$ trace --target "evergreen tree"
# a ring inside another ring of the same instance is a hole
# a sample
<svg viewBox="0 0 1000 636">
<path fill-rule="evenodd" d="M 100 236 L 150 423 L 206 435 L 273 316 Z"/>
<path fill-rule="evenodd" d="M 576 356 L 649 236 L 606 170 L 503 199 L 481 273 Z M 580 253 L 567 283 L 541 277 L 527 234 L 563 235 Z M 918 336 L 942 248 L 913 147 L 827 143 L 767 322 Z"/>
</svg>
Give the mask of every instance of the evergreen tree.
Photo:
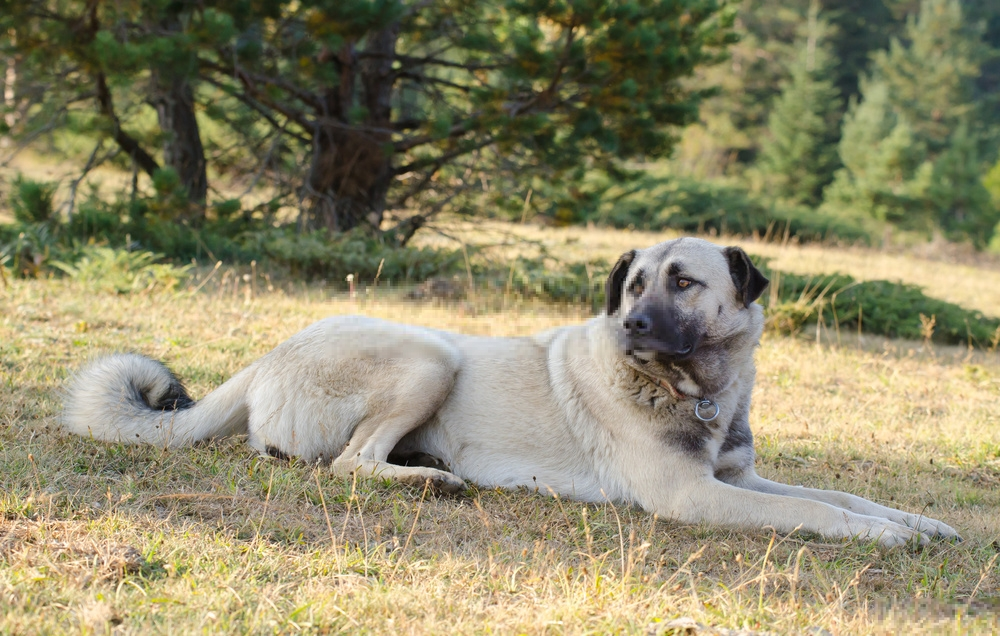
<svg viewBox="0 0 1000 636">
<path fill-rule="evenodd" d="M 0 1 L 0 33 L 9 30 L 19 34 L 5 43 L 21 59 L 19 84 L 25 104 L 17 136 L 30 139 L 39 131 L 70 123 L 76 132 L 110 139 L 137 169 L 154 178 L 164 167 L 185 197 L 197 204 L 185 209 L 202 218 L 207 190 L 206 162 L 195 112 L 193 81 L 199 70 L 191 31 L 202 25 L 201 14 L 186 2 L 124 0 L 114 3 L 98 1 L 54 3 L 44 0 Z M 149 104 L 157 110 L 159 129 L 148 134 L 137 132 L 127 121 Z M 83 101 L 92 104 L 97 118 L 79 108 Z M 162 162 L 156 157 L 162 151 Z"/>
<path fill-rule="evenodd" d="M 977 76 L 980 51 L 979 33 L 964 21 L 959 0 L 922 0 L 919 17 L 908 20 L 905 40 L 893 39 L 888 50 L 874 56 L 872 76 L 861 84 L 861 102 L 853 105 L 845 118 L 839 152 L 844 166 L 825 194 L 826 206 L 842 213 L 862 213 L 910 228 L 940 227 L 958 237 L 971 235 L 980 245 L 988 239 L 992 213 L 980 181 L 981 169 L 973 138 L 979 136 L 965 125 L 974 111 L 973 86 Z"/>
<path fill-rule="evenodd" d="M 831 181 L 840 162 L 837 151 L 842 106 L 838 88 L 834 85 L 831 58 L 823 43 L 827 25 L 817 17 L 819 3 L 814 1 L 810 14 L 807 36 L 798 58 L 793 64 L 791 78 L 785 85 L 771 112 L 769 119 L 769 135 L 762 145 L 761 167 L 774 194 L 797 203 L 814 205 L 819 202 L 823 188 Z"/>
<path fill-rule="evenodd" d="M 679 81 L 714 55 L 712 49 L 728 41 L 728 25 L 718 0 L 602 0 L 568 3 L 545 0 L 446 0 L 430 3 L 395 0 L 268 0 L 252 13 L 243 0 L 226 0 L 213 7 L 235 27 L 234 37 L 203 52 L 202 65 L 207 80 L 229 92 L 308 143 L 311 156 L 301 192 L 311 225 L 343 231 L 359 226 L 378 230 L 387 211 L 416 205 L 433 213 L 459 192 L 506 177 L 520 182 L 524 193 L 532 176 L 565 184 L 567 193 L 583 181 L 584 167 L 606 168 L 613 173 L 622 158 L 663 156 L 672 147 L 671 127 L 688 123 L 695 116 L 701 91 Z M 411 217 L 411 226 L 421 223 L 423 215 Z"/>
<path fill-rule="evenodd" d="M 983 184 L 990 195 L 994 211 L 996 214 L 1000 215 L 1000 161 L 998 161 L 983 178 Z M 993 251 L 1000 253 L 1000 220 L 993 230 L 992 237 L 989 243 L 989 248 Z"/>
<path fill-rule="evenodd" d="M 972 137 L 967 124 L 963 121 L 954 132 L 946 150 L 935 163 L 932 183 L 929 189 L 929 196 L 938 211 L 940 222 L 944 229 L 954 235 L 972 237 L 974 242 L 981 246 L 987 243 L 1000 217 L 982 178 L 982 163 L 979 156 L 977 140 Z"/>
<path fill-rule="evenodd" d="M 38 128 L 53 127 L 85 99 L 97 107 L 99 128 L 143 171 L 153 177 L 165 163 L 174 170 L 158 178 L 158 188 L 178 181 L 196 201 L 204 198 L 206 165 L 195 101 L 214 118 L 237 103 L 240 116 L 228 118 L 237 136 L 259 137 L 262 128 L 279 142 L 274 147 L 296 162 L 298 200 L 311 226 L 343 231 L 359 226 L 377 232 L 387 211 L 417 207 L 430 213 L 454 201 L 457 194 L 501 178 L 519 184 L 521 201 L 535 176 L 571 198 L 591 168 L 622 177 L 621 162 L 629 157 L 663 157 L 673 146 L 672 130 L 693 120 L 703 91 L 682 81 L 729 42 L 731 19 L 720 0 L 600 0 L 567 3 L 548 0 L 419 1 L 409 0 L 223 0 L 213 3 L 171 0 L 74 1 L 0 0 L 0 41 L 15 28 L 18 51 L 31 59 L 40 98 L 51 110 L 36 109 Z M 154 109 L 160 129 L 144 137 L 137 130 Z M 16 133 L 31 138 L 28 124 Z M 253 110 L 254 123 L 241 115 Z M 410 228 L 423 221 L 414 215 Z"/>
<path fill-rule="evenodd" d="M 929 152 L 935 156 L 944 151 L 954 130 L 974 111 L 973 92 L 984 50 L 981 40 L 982 32 L 978 25 L 968 23 L 963 16 L 961 0 L 922 0 L 919 15 L 909 17 L 904 39 L 893 38 L 887 51 L 878 51 L 873 58 L 873 76 L 888 86 L 894 111 L 909 122 L 918 138 L 927 145 Z"/>
<path fill-rule="evenodd" d="M 820 0 L 823 14 L 833 27 L 827 40 L 837 63 L 831 70 L 831 77 L 840 90 L 842 99 L 845 104 L 853 97 L 858 95 L 860 79 L 868 72 L 872 53 L 887 47 L 892 37 L 898 35 L 904 25 L 894 14 L 895 0 Z"/>
<path fill-rule="evenodd" d="M 931 229 L 924 200 L 933 166 L 926 161 L 926 148 L 915 136 L 910 124 L 892 110 L 888 84 L 875 80 L 863 80 L 861 86 L 862 102 L 853 100 L 844 121 L 839 153 L 843 166 L 836 174 L 834 182 L 824 191 L 824 207 L 842 216 L 864 216 L 903 225 L 915 229 Z"/>
</svg>

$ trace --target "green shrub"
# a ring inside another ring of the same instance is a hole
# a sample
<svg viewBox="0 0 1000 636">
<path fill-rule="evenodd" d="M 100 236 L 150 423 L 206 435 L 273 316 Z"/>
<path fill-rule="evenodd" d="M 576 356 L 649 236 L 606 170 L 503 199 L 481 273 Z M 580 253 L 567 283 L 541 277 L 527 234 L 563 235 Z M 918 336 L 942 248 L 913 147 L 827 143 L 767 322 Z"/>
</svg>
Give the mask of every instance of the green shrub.
<svg viewBox="0 0 1000 636">
<path fill-rule="evenodd" d="M 594 220 L 616 226 L 655 231 L 670 229 L 691 233 L 726 233 L 746 235 L 792 236 L 804 241 L 831 240 L 850 242 L 872 243 L 879 233 L 876 224 L 828 214 L 808 207 L 773 203 L 752 195 L 745 188 L 709 181 L 705 182 L 681 178 L 664 178 L 644 177 L 633 191 L 609 199 Z"/>
<path fill-rule="evenodd" d="M 544 298 L 557 301 L 589 304 L 596 311 L 603 305 L 605 279 L 611 267 L 605 259 L 599 259 L 586 263 L 561 264 L 550 259 L 539 258 L 537 259 L 519 259 L 507 271 L 497 270 L 492 273 L 491 279 L 496 287 L 505 289 L 509 280 L 511 290 L 523 296 Z"/>
<path fill-rule="evenodd" d="M 293 228 L 271 228 L 266 230 L 244 234 L 243 247 L 246 251 L 262 255 L 272 263 L 288 267 L 294 276 L 323 277 L 342 287 L 347 275 L 352 274 L 360 281 L 374 281 L 377 275 L 381 281 L 408 282 L 421 281 L 433 276 L 447 275 L 460 271 L 464 265 L 464 257 L 460 251 L 409 247 L 398 248 L 384 244 L 376 238 L 357 231 L 339 235 L 331 235 L 325 231 L 296 233 Z"/>
<path fill-rule="evenodd" d="M 16 220 L 22 224 L 41 223 L 46 223 L 54 220 L 54 197 L 58 184 L 36 181 L 18 175 L 13 182 L 13 191 L 11 195 L 11 205 Z"/>
<path fill-rule="evenodd" d="M 342 235 L 332 235 L 324 231 L 298 233 L 291 227 L 275 227 L 243 210 L 238 201 L 225 201 L 212 206 L 208 218 L 195 223 L 179 214 L 170 197 L 173 188 L 170 174 L 164 172 L 159 183 L 163 190 L 152 197 L 106 200 L 93 191 L 80 202 L 75 214 L 64 223 L 15 223 L 0 226 L 0 252 L 19 276 L 36 276 L 45 271 L 57 271 L 85 279 L 93 267 L 122 268 L 124 264 L 112 262 L 114 251 L 98 252 L 81 246 L 123 245 L 134 253 L 152 253 L 181 262 L 203 258 L 233 262 L 266 261 L 278 267 L 287 267 L 293 275 L 310 278 L 323 277 L 341 285 L 348 274 L 355 274 L 360 281 L 376 279 L 411 282 L 464 270 L 464 256 L 458 251 L 408 247 L 399 249 L 360 231 Z M 111 285 L 120 291 L 141 284 L 128 277 Z"/>
<path fill-rule="evenodd" d="M 770 270 L 765 263 L 761 267 L 775 286 L 774 293 L 765 293 L 766 313 L 771 327 L 784 332 L 798 331 L 806 324 L 822 320 L 825 325 L 855 330 L 860 326 L 862 331 L 894 338 L 924 339 L 933 321 L 931 340 L 947 344 L 968 344 L 981 347 L 990 347 L 1000 328 L 1000 320 L 946 301 L 926 296 L 918 286 L 885 280 L 859 281 L 842 274 L 835 274 L 811 277 Z"/>
<path fill-rule="evenodd" d="M 0 227 L 0 257 L 6 257 L 9 266 L 17 277 L 36 277 L 44 271 L 54 254 L 61 255 L 62 248 L 48 223 L 33 223 L 31 224 L 14 224 Z"/>
<path fill-rule="evenodd" d="M 121 245 L 128 241 L 130 248 L 152 251 L 177 260 L 204 259 L 234 261 L 248 261 L 259 256 L 244 250 L 239 234 L 256 229 L 260 225 L 241 219 L 230 218 L 233 206 L 228 201 L 222 208 L 228 216 L 219 215 L 196 225 L 189 219 L 180 217 L 177 208 L 156 197 L 148 198 L 106 200 L 92 192 L 78 207 L 78 210 L 63 228 L 68 239 L 83 243 L 94 242 Z"/>
<path fill-rule="evenodd" d="M 75 239 L 83 243 L 91 241 L 99 242 L 120 243 L 128 233 L 127 224 L 127 211 L 118 206 L 105 204 L 92 192 L 90 196 L 84 199 L 64 225 L 65 232 L 71 240 Z"/>
<path fill-rule="evenodd" d="M 91 288 L 101 291 L 123 293 L 162 291 L 171 291 L 187 278 L 191 265 L 175 266 L 168 263 L 157 263 L 163 256 L 146 251 L 131 251 L 91 245 L 81 248 L 79 257 L 72 263 L 57 261 L 51 263 L 54 267 L 66 273 L 70 278 L 85 283 Z"/>
</svg>

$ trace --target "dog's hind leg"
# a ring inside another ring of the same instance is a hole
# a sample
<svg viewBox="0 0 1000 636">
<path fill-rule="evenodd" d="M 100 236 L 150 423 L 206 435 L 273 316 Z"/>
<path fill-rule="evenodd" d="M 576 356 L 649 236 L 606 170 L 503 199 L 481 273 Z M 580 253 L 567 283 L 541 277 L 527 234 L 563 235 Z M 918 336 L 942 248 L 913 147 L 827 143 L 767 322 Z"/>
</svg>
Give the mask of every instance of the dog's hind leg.
<svg viewBox="0 0 1000 636">
<path fill-rule="evenodd" d="M 366 415 L 356 428 L 342 452 L 332 463 L 332 470 L 338 474 L 382 477 L 413 485 L 421 486 L 429 482 L 430 486 L 443 492 L 456 492 L 465 489 L 464 481 L 452 473 L 426 466 L 404 466 L 388 463 L 389 455 L 405 435 L 431 419 L 445 400 L 453 387 L 459 361 L 447 351 L 440 356 L 407 360 L 405 364 L 393 365 L 391 388 L 384 392 L 371 394 Z"/>
</svg>

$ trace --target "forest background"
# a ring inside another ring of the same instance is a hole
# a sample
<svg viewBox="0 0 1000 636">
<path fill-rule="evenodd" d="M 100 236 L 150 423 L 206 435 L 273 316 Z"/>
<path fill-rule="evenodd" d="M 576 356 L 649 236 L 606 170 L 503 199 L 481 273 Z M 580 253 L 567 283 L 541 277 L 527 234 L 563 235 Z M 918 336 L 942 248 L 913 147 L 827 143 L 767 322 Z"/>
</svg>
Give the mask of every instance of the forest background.
<svg viewBox="0 0 1000 636">
<path fill-rule="evenodd" d="M 408 243 L 419 229 L 445 217 L 491 218 L 790 238 L 886 246 L 952 241 L 980 250 L 1000 251 L 1000 5 L 990 0 L 718 0 L 416 2 L 397 0 L 229 0 L 211 4 L 186 0 L 0 0 L 0 166 L 0 262 L 16 276 L 63 275 L 97 246 L 147 251 L 180 262 L 266 262 L 298 274 L 343 280 L 345 270 L 366 279 L 415 280 L 468 269 L 454 250 L 415 250 Z M 31 177 L 36 163 L 62 166 L 59 180 Z"/>
</svg>

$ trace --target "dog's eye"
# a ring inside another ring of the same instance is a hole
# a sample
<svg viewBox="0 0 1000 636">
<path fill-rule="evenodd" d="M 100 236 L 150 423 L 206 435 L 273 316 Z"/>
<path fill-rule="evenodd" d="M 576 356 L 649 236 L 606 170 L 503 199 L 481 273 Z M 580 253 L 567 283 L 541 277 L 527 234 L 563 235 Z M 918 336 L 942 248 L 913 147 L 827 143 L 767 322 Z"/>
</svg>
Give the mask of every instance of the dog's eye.
<svg viewBox="0 0 1000 636">
<path fill-rule="evenodd" d="M 682 278 L 681 278 L 677 280 L 677 286 L 682 289 L 689 287 L 692 283 L 692 281 L 688 279 Z"/>
<path fill-rule="evenodd" d="M 641 276 L 637 276 L 633 281 L 630 289 L 632 293 L 637 296 L 641 296 L 644 291 L 645 282 Z"/>
</svg>

